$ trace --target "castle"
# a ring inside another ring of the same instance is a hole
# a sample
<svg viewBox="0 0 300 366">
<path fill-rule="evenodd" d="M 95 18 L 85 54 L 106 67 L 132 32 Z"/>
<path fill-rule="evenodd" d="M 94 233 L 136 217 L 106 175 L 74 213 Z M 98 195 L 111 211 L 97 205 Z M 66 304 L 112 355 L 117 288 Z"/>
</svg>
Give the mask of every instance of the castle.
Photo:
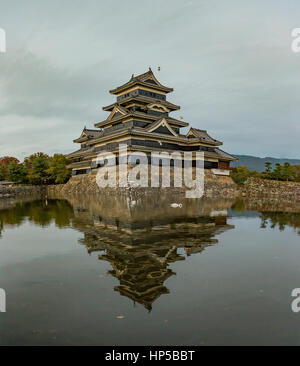
<svg viewBox="0 0 300 366">
<path fill-rule="evenodd" d="M 97 162 L 97 155 L 103 151 L 110 151 L 118 156 L 119 144 L 126 144 L 128 153 L 138 151 L 146 154 L 151 165 L 151 152 L 159 152 L 166 151 L 170 153 L 179 151 L 180 153 L 202 151 L 204 155 L 204 168 L 209 169 L 216 175 L 229 175 L 230 162 L 238 159 L 232 155 L 220 149 L 222 143 L 209 135 L 206 130 L 190 128 L 187 134 L 182 134 L 179 129 L 189 126 L 188 123 L 171 117 L 170 112 L 180 110 L 180 106 L 167 102 L 166 95 L 174 90 L 159 83 L 150 68 L 147 72 L 136 76 L 132 75 L 131 79 L 126 83 L 109 91 L 116 96 L 116 100 L 113 104 L 103 107 L 103 110 L 109 112 L 107 119 L 103 121 L 95 123 L 96 130 L 84 128 L 79 138 L 75 139 L 74 142 L 80 144 L 80 148 L 67 156 L 71 161 L 68 167 L 72 170 L 72 175 L 86 174 L 95 172 L 99 166 Z"/>
</svg>

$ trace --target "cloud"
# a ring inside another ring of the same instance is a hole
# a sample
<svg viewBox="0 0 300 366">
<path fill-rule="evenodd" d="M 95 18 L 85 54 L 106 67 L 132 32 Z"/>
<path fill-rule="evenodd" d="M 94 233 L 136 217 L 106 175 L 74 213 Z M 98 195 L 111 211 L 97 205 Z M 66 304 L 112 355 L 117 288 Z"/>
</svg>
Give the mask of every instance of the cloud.
<svg viewBox="0 0 300 366">
<path fill-rule="evenodd" d="M 48 153 L 66 153 L 71 151 L 74 147 L 72 142 L 74 135 L 70 129 L 70 122 L 67 120 L 55 118 L 47 118 L 43 119 L 31 117 L 23 117 L 15 115 L 8 115 L 10 116 L 1 117 L 1 132 L 0 136 L 1 156 L 15 156 L 21 160 L 32 153 L 41 151 Z"/>
<path fill-rule="evenodd" d="M 297 98 L 300 87 L 299 63 L 300 55 L 290 51 L 290 32 L 293 27 L 300 27 L 298 16 L 300 4 L 291 0 L 281 3 L 268 0 L 264 1 L 241 2 L 236 0 L 220 1 L 184 1 L 133 0 L 129 2 L 119 1 L 86 1 L 84 7 L 80 1 L 44 2 L 30 0 L 25 3 L 18 2 L 18 12 L 14 12 L 16 3 L 8 1 L 1 9 L 3 22 L 0 26 L 7 30 L 7 53 L 0 56 L 0 122 L 1 134 L 0 156 L 14 148 L 20 155 L 43 150 L 48 153 L 76 149 L 72 142 L 80 133 L 84 125 L 92 127 L 94 122 L 103 120 L 108 115 L 101 109 L 115 100 L 107 91 L 129 80 L 132 73 L 142 73 L 150 66 L 155 71 L 159 65 L 162 71 L 156 75 L 162 83 L 175 88 L 175 92 L 169 96 L 169 100 L 182 106 L 182 110 L 174 113 L 175 117 L 181 115 L 195 127 L 206 129 L 215 137 L 224 141 L 228 152 L 293 157 L 300 157 L 298 117 L 300 108 Z"/>
<path fill-rule="evenodd" d="M 98 97 L 97 86 L 99 82 L 95 68 L 101 68 L 101 63 L 89 68 L 88 70 L 84 69 L 75 72 L 66 68 L 56 67 L 47 60 L 39 57 L 29 52 L 23 50 L 0 60 L 1 72 L 0 77 L 2 101 L 0 108 L 0 116 L 13 114 L 26 117 L 28 116 L 44 118 L 53 117 L 59 117 L 78 120 L 84 116 L 87 118 L 93 117 L 93 109 L 89 103 L 90 100 L 95 105 Z"/>
</svg>

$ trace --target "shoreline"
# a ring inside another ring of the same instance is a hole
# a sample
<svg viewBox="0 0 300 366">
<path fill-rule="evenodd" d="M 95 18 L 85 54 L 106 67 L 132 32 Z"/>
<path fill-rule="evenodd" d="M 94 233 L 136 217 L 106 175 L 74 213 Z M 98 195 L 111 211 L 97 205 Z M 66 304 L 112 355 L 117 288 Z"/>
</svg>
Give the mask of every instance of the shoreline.
<svg viewBox="0 0 300 366">
<path fill-rule="evenodd" d="M 19 198 L 42 195 L 50 195 L 69 196 L 74 194 L 101 195 L 105 198 L 110 196 L 123 197 L 128 197 L 134 200 L 144 198 L 148 199 L 152 197 L 153 199 L 162 200 L 167 197 L 175 202 L 185 200 L 185 188 L 165 187 L 134 187 L 98 188 L 94 174 L 77 177 L 73 177 L 65 184 L 37 186 L 29 186 L 23 185 L 17 186 L 0 186 L 0 200 L 15 198 Z M 207 174 L 205 180 L 205 191 L 203 197 L 215 199 L 232 199 L 255 200 L 292 205 L 296 202 L 300 204 L 300 183 L 296 182 L 291 182 L 268 180 L 257 178 L 249 178 L 245 185 L 240 186 L 234 183 L 230 177 L 217 177 Z"/>
</svg>

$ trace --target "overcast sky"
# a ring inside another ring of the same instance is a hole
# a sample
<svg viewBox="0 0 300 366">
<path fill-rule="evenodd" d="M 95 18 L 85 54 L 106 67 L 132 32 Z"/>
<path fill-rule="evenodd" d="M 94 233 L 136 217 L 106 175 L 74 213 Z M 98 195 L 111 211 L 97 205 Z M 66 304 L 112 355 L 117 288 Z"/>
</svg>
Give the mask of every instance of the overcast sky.
<svg viewBox="0 0 300 366">
<path fill-rule="evenodd" d="M 224 149 L 230 153 L 280 157 L 300 158 L 300 129 L 299 125 L 300 107 L 300 54 L 291 52 L 291 30 L 300 26 L 300 0 L 204 0 L 200 1 L 168 0 L 45 0 L 0 0 L 0 25 L 7 33 L 7 53 L 0 53 L 0 156 L 11 155 L 21 158 L 34 152 L 41 151 L 51 154 L 58 152 L 66 153 L 79 148 L 71 141 L 79 136 L 84 126 L 92 128 L 95 122 L 104 120 L 108 115 L 101 107 L 115 102 L 114 96 L 107 91 L 128 81 L 132 73 L 136 75 L 146 71 L 150 65 L 160 82 L 175 89 L 169 96 L 169 100 L 181 106 L 181 110 L 172 114 L 175 118 L 181 116 L 194 127 L 207 130 L 214 137 L 224 142 Z"/>
</svg>

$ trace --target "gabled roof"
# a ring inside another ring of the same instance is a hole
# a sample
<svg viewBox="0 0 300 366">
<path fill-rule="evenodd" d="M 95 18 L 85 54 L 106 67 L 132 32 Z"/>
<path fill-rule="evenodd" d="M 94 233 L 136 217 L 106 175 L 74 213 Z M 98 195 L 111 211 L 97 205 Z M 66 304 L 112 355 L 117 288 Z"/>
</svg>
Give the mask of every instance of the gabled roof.
<svg viewBox="0 0 300 366">
<path fill-rule="evenodd" d="M 193 136 L 200 139 L 203 142 L 205 142 L 209 144 L 216 145 L 214 146 L 222 145 L 222 142 L 218 141 L 219 140 L 214 139 L 209 135 L 208 134 L 206 130 L 202 130 L 194 128 L 190 128 L 190 129 L 186 136 L 188 137 Z"/>
<path fill-rule="evenodd" d="M 126 83 L 114 89 L 110 90 L 111 95 L 112 94 L 117 94 L 127 89 L 136 85 L 140 85 L 145 86 L 162 91 L 167 92 L 165 93 L 172 92 L 174 88 L 170 88 L 163 85 L 157 80 L 152 71 L 150 67 L 149 69 L 150 70 L 146 72 L 137 76 L 132 75 L 131 79 Z"/>
<path fill-rule="evenodd" d="M 102 108 L 104 111 L 108 111 L 112 110 L 115 105 L 122 105 L 131 101 L 143 102 L 148 104 L 153 103 L 155 103 L 160 104 L 165 106 L 171 110 L 179 110 L 180 106 L 174 104 L 168 101 L 164 100 L 156 99 L 151 97 L 143 96 L 137 95 L 139 96 L 130 96 L 112 104 L 104 107 Z"/>
<path fill-rule="evenodd" d="M 147 109 L 151 109 L 156 110 L 163 112 L 169 113 L 170 111 L 167 107 L 162 104 L 158 102 L 153 102 L 155 103 L 150 103 L 147 105 Z"/>
<path fill-rule="evenodd" d="M 117 117 L 112 121 L 107 119 L 103 121 L 95 123 L 94 126 L 100 128 L 98 127 L 103 127 L 114 122 L 119 122 L 126 118 L 130 117 L 134 117 L 148 121 L 149 119 L 149 122 L 154 120 L 156 121 L 159 117 L 148 114 L 143 112 L 135 111 L 128 111 L 127 109 L 127 114 L 122 115 Z M 173 124 L 180 127 L 185 127 L 189 125 L 188 123 L 180 120 L 175 119 L 170 117 L 166 117 L 167 121 L 168 120 L 169 124 Z"/>
<path fill-rule="evenodd" d="M 96 130 L 88 129 L 84 128 L 79 138 L 72 140 L 76 143 L 80 143 L 88 140 L 91 139 L 99 137 L 103 132 L 100 130 Z"/>
<path fill-rule="evenodd" d="M 172 128 L 167 121 L 166 118 L 162 118 L 152 123 L 148 126 L 145 129 L 146 132 L 155 132 L 155 130 L 162 126 L 162 127 L 166 127 L 172 134 L 173 135 L 177 137 L 178 135 Z"/>
<path fill-rule="evenodd" d="M 189 123 L 182 120 L 178 120 L 174 118 L 170 117 L 166 117 L 166 118 L 168 122 L 168 123 L 172 125 L 173 124 L 180 127 L 185 127 L 189 126 Z"/>
<path fill-rule="evenodd" d="M 224 159 L 227 160 L 233 160 L 235 161 L 240 160 L 238 158 L 233 155 L 230 154 L 224 151 L 219 148 L 216 148 L 215 151 L 219 156 L 219 157 Z"/>
<path fill-rule="evenodd" d="M 129 111 L 123 107 L 116 103 L 112 111 L 108 117 L 107 120 L 108 121 L 112 120 L 114 116 L 118 113 L 122 115 L 125 115 L 129 113 Z"/>
<path fill-rule="evenodd" d="M 87 153 L 93 150 L 91 149 L 93 148 L 81 148 L 71 153 L 66 155 L 67 158 L 73 158 L 78 156 L 82 156 L 82 155 Z"/>
</svg>

